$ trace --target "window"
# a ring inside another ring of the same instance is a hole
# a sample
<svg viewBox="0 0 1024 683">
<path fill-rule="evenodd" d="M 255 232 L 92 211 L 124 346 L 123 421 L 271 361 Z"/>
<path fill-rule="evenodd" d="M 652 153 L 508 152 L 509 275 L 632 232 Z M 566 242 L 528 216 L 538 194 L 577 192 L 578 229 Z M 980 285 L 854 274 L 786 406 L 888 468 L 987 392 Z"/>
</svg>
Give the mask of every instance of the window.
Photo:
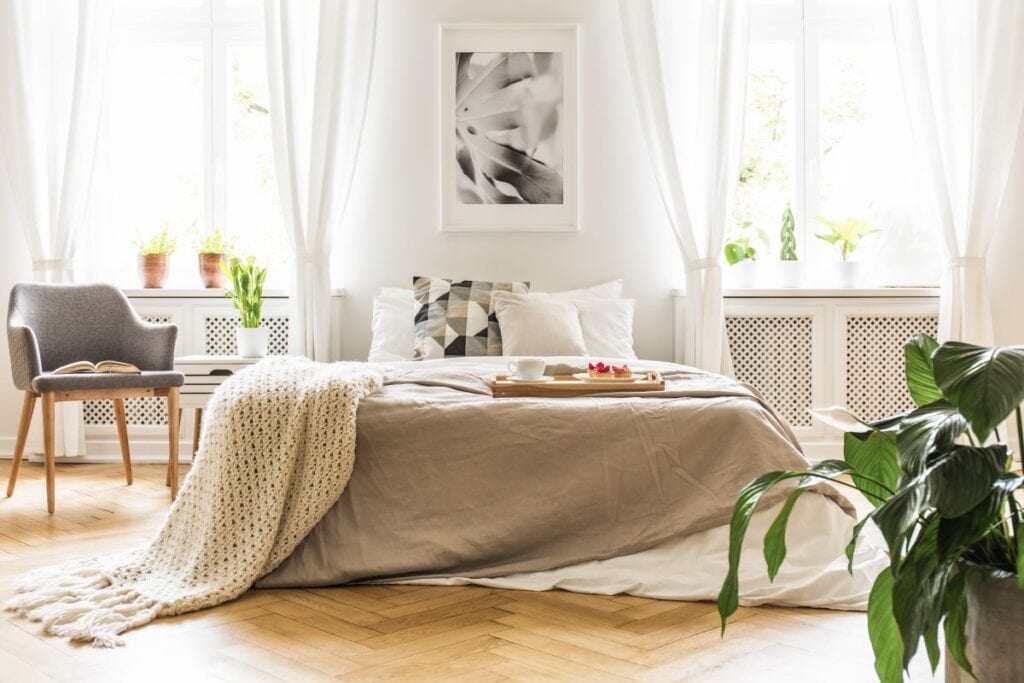
<svg viewBox="0 0 1024 683">
<path fill-rule="evenodd" d="M 760 262 L 778 262 L 782 216 L 788 204 L 795 217 L 798 257 L 807 265 L 809 286 L 827 285 L 829 268 L 838 258 L 832 246 L 814 236 L 825 230 L 815 217 L 836 221 L 852 218 L 865 221 L 880 231 L 864 239 L 856 257 L 869 265 L 868 284 L 891 285 L 935 284 L 939 275 L 933 265 L 942 263 L 941 246 L 918 207 L 910 137 L 885 0 L 754 0 L 741 168 L 728 239 L 744 238 L 757 250 Z"/>
<path fill-rule="evenodd" d="M 171 260 L 170 288 L 200 288 L 194 245 L 200 235 L 216 227 L 235 237 L 237 254 L 253 254 L 270 266 L 269 287 L 285 285 L 289 250 L 281 218 L 273 163 L 260 2 L 256 0 L 119 0 L 115 1 L 113 43 L 93 206 L 90 218 L 90 262 L 93 277 L 132 287 L 138 286 L 134 240 L 167 227 L 177 236 L 178 248 Z"/>
</svg>

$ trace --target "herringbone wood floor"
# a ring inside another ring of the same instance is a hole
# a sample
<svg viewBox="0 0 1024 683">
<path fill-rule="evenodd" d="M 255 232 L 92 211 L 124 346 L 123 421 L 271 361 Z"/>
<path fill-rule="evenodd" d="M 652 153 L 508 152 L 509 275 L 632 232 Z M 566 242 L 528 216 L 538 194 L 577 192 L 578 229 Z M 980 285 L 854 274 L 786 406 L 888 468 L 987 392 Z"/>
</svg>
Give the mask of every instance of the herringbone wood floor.
<svg viewBox="0 0 1024 683">
<path fill-rule="evenodd" d="M 478 682 L 504 680 L 869 681 L 874 679 L 863 614 L 780 608 L 741 609 L 723 640 L 719 635 L 717 616 L 711 603 L 683 603 L 622 596 L 607 597 L 558 592 L 534 593 L 468 587 L 363 586 L 305 590 L 251 591 L 232 603 L 198 613 L 162 620 L 127 634 L 127 648 L 101 651 L 42 636 L 38 626 L 4 613 L 0 618 L 0 681 L 65 680 L 69 681 L 170 680 L 190 683 L 196 681 L 442 680 Z M 0 600 L 10 595 L 13 576 L 29 568 L 73 558 L 129 548 L 143 542 L 161 521 L 170 501 L 161 466 L 135 466 L 135 485 L 126 487 L 119 465 L 64 465 L 57 468 L 57 514 L 47 516 L 41 465 L 26 464 L 13 499 L 0 499 Z"/>
</svg>

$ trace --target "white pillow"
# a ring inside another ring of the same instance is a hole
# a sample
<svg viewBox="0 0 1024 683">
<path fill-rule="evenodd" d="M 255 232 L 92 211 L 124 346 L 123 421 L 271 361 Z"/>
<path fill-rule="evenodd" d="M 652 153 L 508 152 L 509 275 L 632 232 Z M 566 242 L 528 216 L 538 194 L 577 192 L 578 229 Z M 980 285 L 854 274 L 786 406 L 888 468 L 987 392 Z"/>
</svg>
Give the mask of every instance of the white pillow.
<svg viewBox="0 0 1024 683">
<path fill-rule="evenodd" d="M 541 299 L 525 294 L 516 294 L 504 292 L 493 292 L 492 302 L 502 333 L 502 356 L 583 356 L 587 355 L 578 313 L 574 304 L 567 302 Z"/>
<path fill-rule="evenodd" d="M 635 301 L 631 299 L 610 299 L 596 300 L 573 302 L 578 311 L 580 323 L 588 355 L 597 358 L 606 358 L 637 360 L 633 346 L 633 328 Z"/>
<path fill-rule="evenodd" d="M 407 296 L 400 293 L 396 295 L 382 293 L 373 299 L 372 334 L 371 347 L 368 356 L 368 362 L 383 362 L 413 360 L 414 350 L 414 329 L 415 303 L 410 289 Z"/>
</svg>

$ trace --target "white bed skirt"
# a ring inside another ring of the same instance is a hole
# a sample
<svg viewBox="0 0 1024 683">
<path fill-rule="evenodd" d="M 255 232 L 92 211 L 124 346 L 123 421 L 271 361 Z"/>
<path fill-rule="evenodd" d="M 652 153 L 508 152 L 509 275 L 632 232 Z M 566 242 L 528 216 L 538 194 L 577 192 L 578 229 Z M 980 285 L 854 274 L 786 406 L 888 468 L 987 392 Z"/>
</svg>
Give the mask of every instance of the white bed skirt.
<svg viewBox="0 0 1024 683">
<path fill-rule="evenodd" d="M 768 581 L 763 554 L 763 538 L 781 505 L 753 515 L 743 548 L 740 576 L 741 605 L 766 604 L 815 607 L 843 610 L 865 610 L 873 581 L 889 560 L 870 524 L 859 542 L 852 574 L 848 573 L 845 552 L 855 522 L 834 503 L 819 494 L 807 493 L 799 501 L 792 512 L 787 535 L 788 556 L 774 582 Z M 577 564 L 547 571 L 524 573 L 492 578 L 452 577 L 379 582 L 430 585 L 481 585 L 486 587 L 539 591 L 555 589 L 604 595 L 623 594 L 654 598 L 693 601 L 716 600 L 727 570 L 728 526 L 722 526 L 670 541 L 635 554 Z"/>
</svg>

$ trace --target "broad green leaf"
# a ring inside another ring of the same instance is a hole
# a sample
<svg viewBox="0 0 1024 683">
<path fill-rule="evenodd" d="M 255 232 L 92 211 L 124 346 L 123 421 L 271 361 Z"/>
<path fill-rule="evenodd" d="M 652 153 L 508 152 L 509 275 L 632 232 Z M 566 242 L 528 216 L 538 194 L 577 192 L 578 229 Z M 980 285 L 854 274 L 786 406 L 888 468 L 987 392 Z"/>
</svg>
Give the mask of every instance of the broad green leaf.
<svg viewBox="0 0 1024 683">
<path fill-rule="evenodd" d="M 903 666 L 902 662 L 903 646 L 899 630 L 892 609 L 893 588 L 894 582 L 890 569 L 886 568 L 876 579 L 869 596 L 867 615 L 869 636 L 875 656 L 875 669 L 881 683 L 903 683 Z"/>
<path fill-rule="evenodd" d="M 896 446 L 896 439 L 892 433 L 874 431 L 864 434 L 844 433 L 844 459 L 853 468 L 852 478 L 856 486 L 872 504 L 876 507 L 892 496 L 897 487 L 900 475 Z"/>
<path fill-rule="evenodd" d="M 990 493 L 972 509 L 960 516 L 949 518 L 941 518 L 939 526 L 938 546 L 940 555 L 943 559 L 956 560 L 968 549 L 986 535 L 1002 516 L 1003 505 L 1016 489 L 1024 482 L 1024 477 L 1006 473 L 999 476 L 993 484 Z"/>
<path fill-rule="evenodd" d="M 1018 528 L 1016 536 L 1016 548 L 1017 552 L 1016 563 L 1016 573 L 1018 581 L 1018 586 L 1022 589 L 1024 589 L 1024 529 Z"/>
<path fill-rule="evenodd" d="M 903 663 L 906 667 L 916 652 L 919 642 L 931 628 L 936 627 L 941 617 L 943 600 L 947 579 L 953 563 L 940 561 L 937 550 L 938 520 L 933 518 L 926 523 L 910 548 L 904 561 L 895 576 L 892 593 L 892 610 L 900 631 L 903 648 Z"/>
<path fill-rule="evenodd" d="M 996 445 L 979 448 L 964 446 L 957 446 L 939 458 L 924 474 L 928 493 L 928 504 L 935 507 L 943 517 L 951 518 L 963 515 L 980 503 L 990 492 L 995 482 L 1005 470 L 1007 451 L 1005 445 Z"/>
<path fill-rule="evenodd" d="M 933 353 L 938 347 L 936 340 L 926 334 L 920 334 L 912 339 L 904 345 L 905 372 L 907 386 L 912 399 L 917 406 L 924 406 L 944 398 L 936 383 L 931 358 Z"/>
<path fill-rule="evenodd" d="M 744 488 L 740 493 L 735 504 L 730 524 L 729 553 L 729 568 L 718 597 L 717 604 L 724 632 L 728 616 L 734 613 L 738 607 L 739 588 L 738 583 L 738 572 L 743 540 L 751 518 L 761 497 L 774 486 L 788 479 L 809 477 L 824 478 L 847 472 L 849 468 L 844 462 L 836 460 L 826 460 L 804 471 L 779 471 L 767 473 L 758 477 Z"/>
<path fill-rule="evenodd" d="M 738 571 L 743 540 L 756 506 L 763 494 L 777 484 L 792 477 L 794 473 L 786 471 L 776 471 L 759 476 L 742 490 L 737 499 L 730 523 L 729 556 L 729 568 L 718 597 L 717 606 L 721 617 L 723 634 L 725 629 L 727 618 L 735 612 L 738 607 L 739 588 L 738 583 Z"/>
<path fill-rule="evenodd" d="M 946 398 L 958 408 L 967 419 L 979 440 L 984 443 L 993 431 L 1014 409 L 1024 401 L 1024 346 L 997 348 L 986 348 L 960 342 L 947 342 L 937 349 L 932 358 L 936 381 Z"/>
<path fill-rule="evenodd" d="M 901 555 L 902 540 L 916 523 L 918 516 L 924 509 L 927 499 L 927 490 L 920 477 L 903 487 L 874 511 L 873 518 L 875 523 L 881 531 L 889 549 L 893 562 L 897 563 Z"/>
<path fill-rule="evenodd" d="M 800 496 L 810 488 L 822 482 L 821 475 L 830 476 L 845 473 L 850 470 L 847 464 L 836 460 L 826 460 L 810 468 L 809 472 L 814 472 L 819 474 L 804 476 L 795 489 L 788 495 L 780 511 L 766 533 L 764 540 L 764 556 L 766 561 L 769 579 L 773 581 L 785 559 L 787 551 L 785 539 L 786 530 L 792 510 Z"/>
<path fill-rule="evenodd" d="M 966 655 L 966 629 L 968 605 L 965 590 L 966 571 L 960 569 L 950 581 L 947 587 L 944 599 L 944 610 L 945 614 L 944 627 L 946 648 L 950 655 L 961 668 L 973 677 L 973 668 Z"/>
<path fill-rule="evenodd" d="M 900 466 L 909 478 L 916 476 L 924 470 L 926 456 L 932 449 L 948 450 L 966 429 L 967 423 L 956 407 L 943 399 L 916 409 L 904 418 L 896 439 L 898 449 Z"/>
<path fill-rule="evenodd" d="M 940 660 L 941 652 L 938 640 L 938 629 L 939 625 L 938 621 L 930 621 L 927 625 L 923 635 L 926 647 L 926 650 L 933 675 L 934 674 Z"/>
</svg>

